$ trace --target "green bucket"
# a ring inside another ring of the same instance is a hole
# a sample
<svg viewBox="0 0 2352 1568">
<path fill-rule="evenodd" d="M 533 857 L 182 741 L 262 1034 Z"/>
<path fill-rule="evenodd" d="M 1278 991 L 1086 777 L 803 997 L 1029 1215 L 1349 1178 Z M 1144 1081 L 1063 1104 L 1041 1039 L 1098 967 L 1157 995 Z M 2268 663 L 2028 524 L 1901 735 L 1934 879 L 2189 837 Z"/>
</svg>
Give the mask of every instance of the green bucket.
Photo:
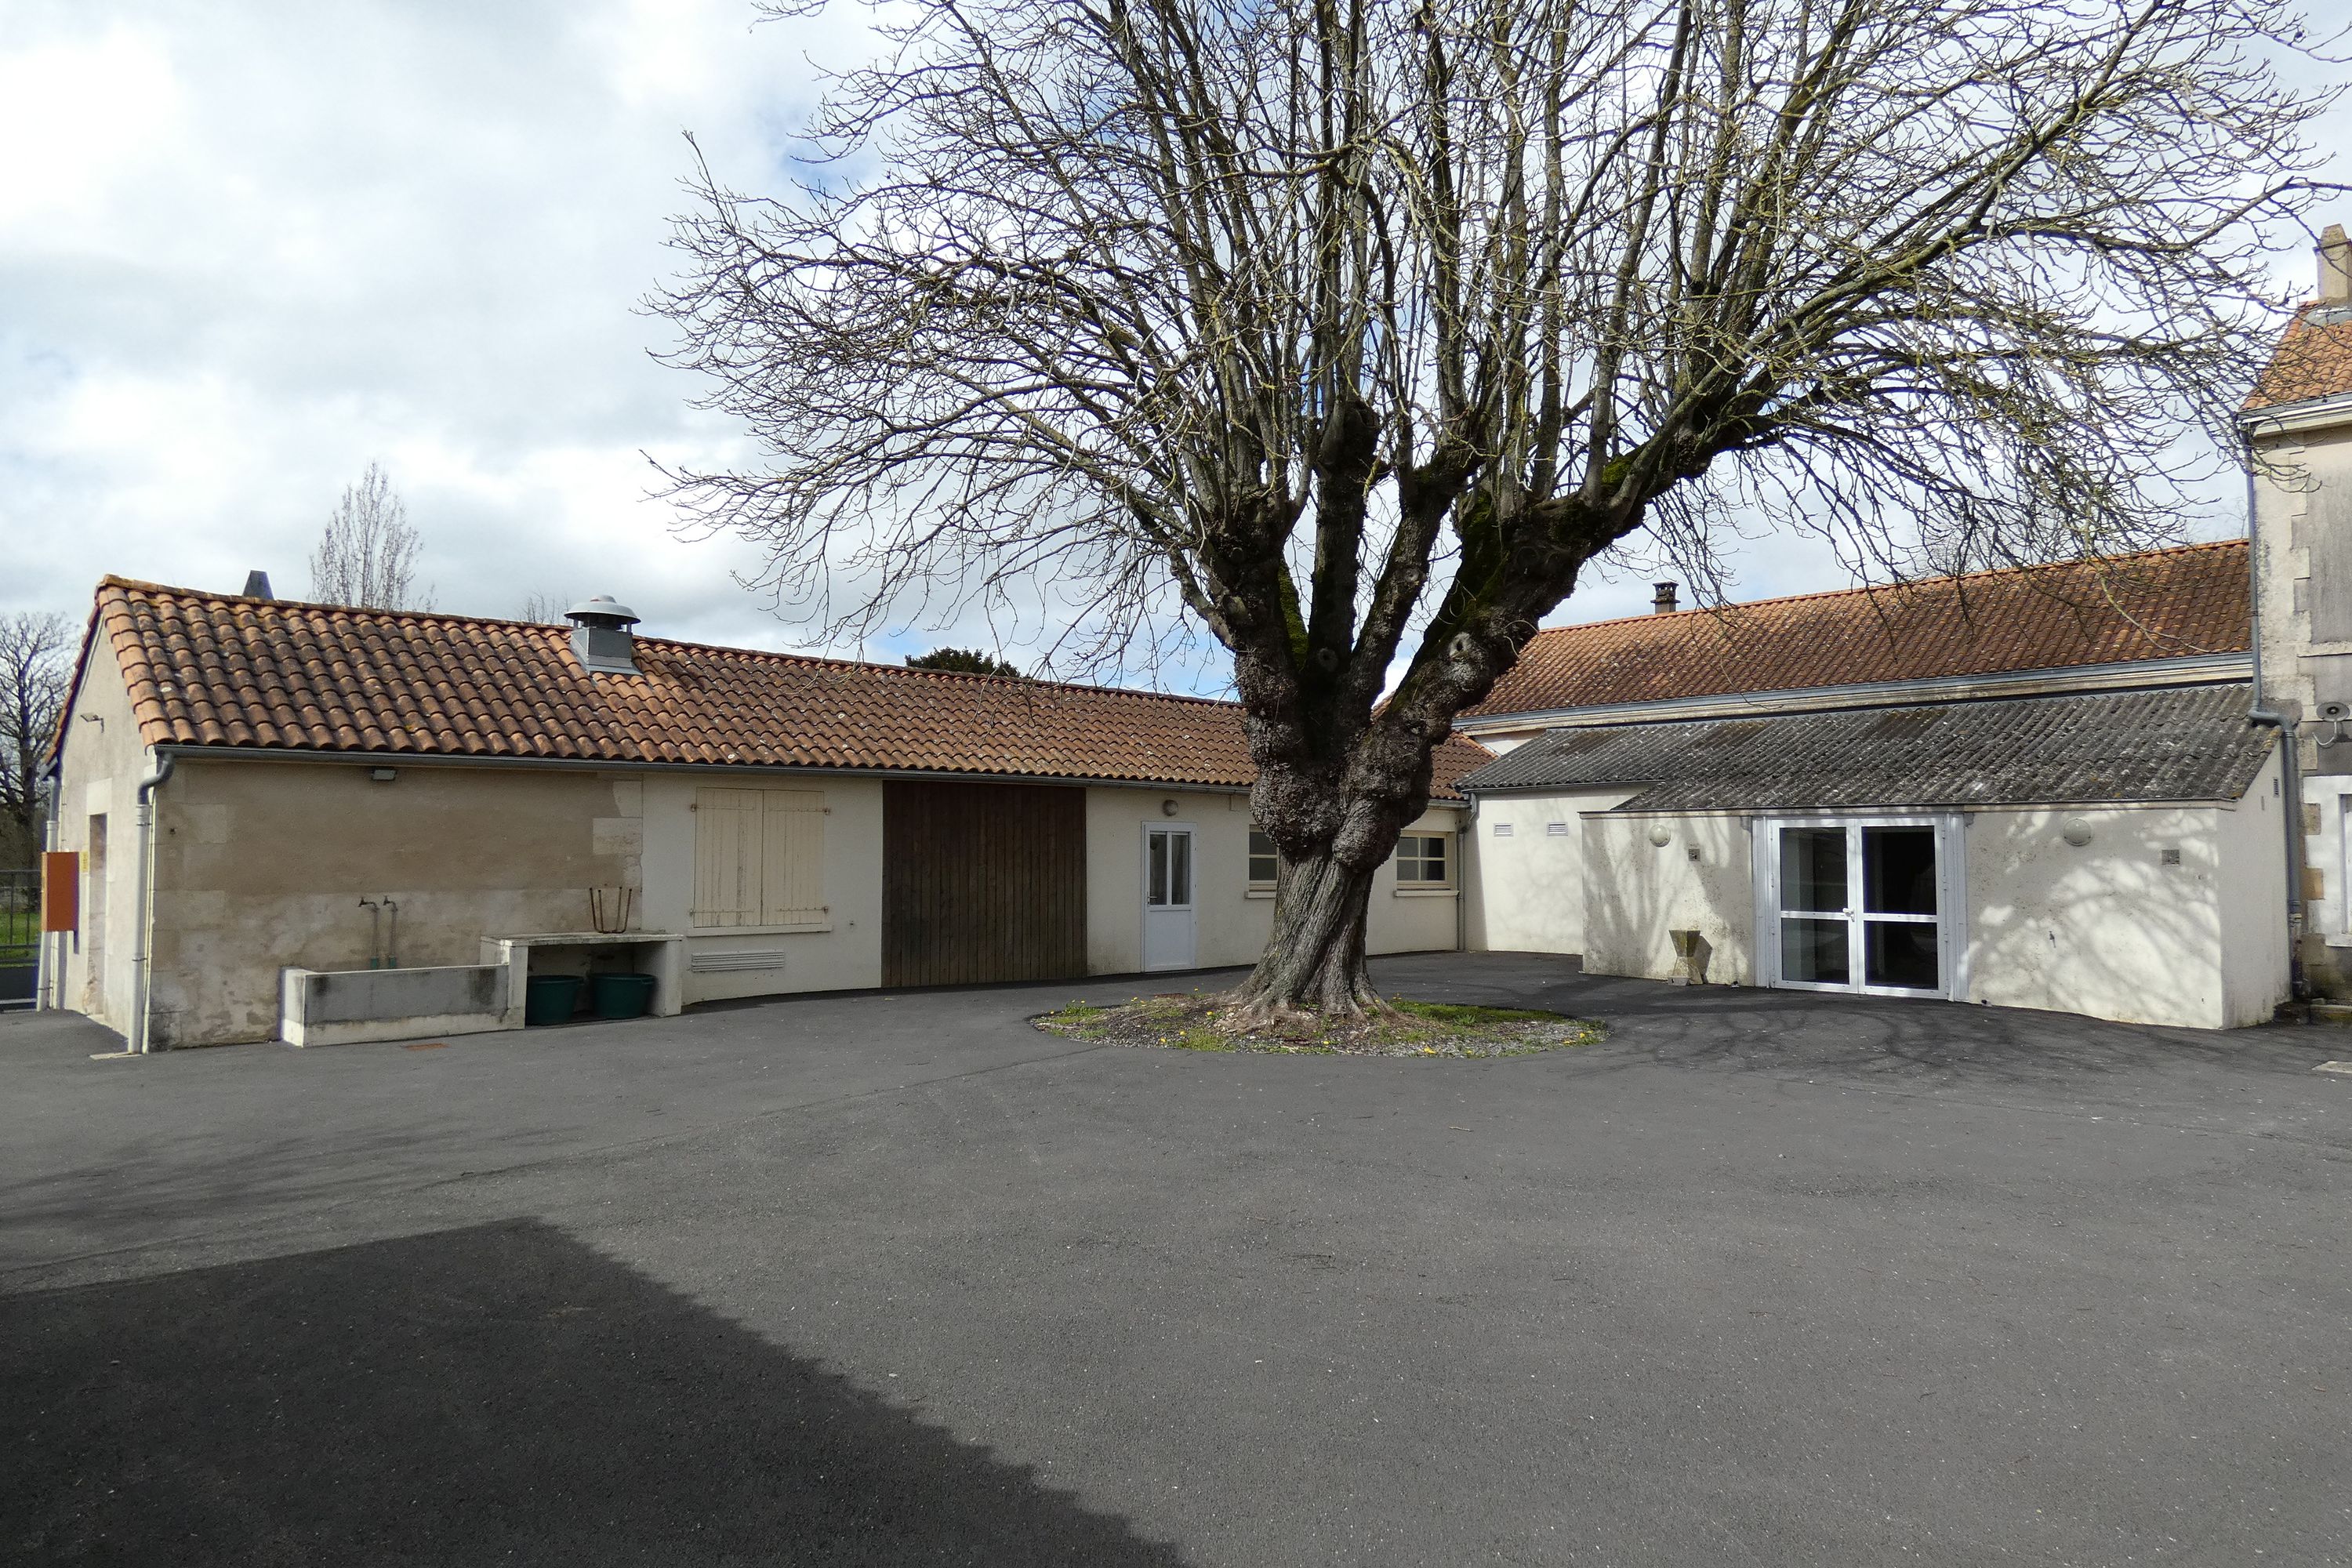
<svg viewBox="0 0 2352 1568">
<path fill-rule="evenodd" d="M 529 1026 L 569 1022 L 577 1008 L 583 980 L 577 975 L 535 975 L 527 980 L 525 1022 Z"/>
<path fill-rule="evenodd" d="M 598 1019 L 614 1020 L 641 1017 L 650 1011 L 656 984 L 656 976 L 641 973 L 597 973 L 591 978 L 592 1008 Z"/>
</svg>

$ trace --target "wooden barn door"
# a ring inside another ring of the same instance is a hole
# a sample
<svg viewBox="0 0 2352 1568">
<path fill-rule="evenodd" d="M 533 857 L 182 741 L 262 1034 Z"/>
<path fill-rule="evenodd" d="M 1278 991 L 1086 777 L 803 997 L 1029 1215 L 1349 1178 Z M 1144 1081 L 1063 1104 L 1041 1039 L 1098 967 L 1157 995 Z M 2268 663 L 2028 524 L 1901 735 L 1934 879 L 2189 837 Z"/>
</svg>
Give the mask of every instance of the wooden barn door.
<svg viewBox="0 0 2352 1568">
<path fill-rule="evenodd" d="M 887 987 L 1078 978 L 1086 969 L 1086 846 L 1084 790 L 1073 786 L 890 781 L 886 783 L 882 982 Z"/>
</svg>

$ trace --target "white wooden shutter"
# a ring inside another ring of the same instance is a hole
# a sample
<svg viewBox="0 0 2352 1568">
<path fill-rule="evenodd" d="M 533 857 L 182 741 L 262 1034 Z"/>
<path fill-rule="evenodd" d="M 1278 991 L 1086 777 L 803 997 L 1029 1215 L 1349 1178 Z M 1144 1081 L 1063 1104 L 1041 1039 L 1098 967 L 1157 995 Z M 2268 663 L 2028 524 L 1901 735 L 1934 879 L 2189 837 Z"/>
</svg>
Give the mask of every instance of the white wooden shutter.
<svg viewBox="0 0 2352 1568">
<path fill-rule="evenodd" d="M 722 927 L 761 923 L 762 791 L 701 787 L 696 791 L 696 857 L 693 924 L 698 927 Z"/>
<path fill-rule="evenodd" d="M 824 795 L 819 791 L 763 791 L 761 921 L 775 925 L 821 922 L 826 916 L 823 872 Z"/>
</svg>

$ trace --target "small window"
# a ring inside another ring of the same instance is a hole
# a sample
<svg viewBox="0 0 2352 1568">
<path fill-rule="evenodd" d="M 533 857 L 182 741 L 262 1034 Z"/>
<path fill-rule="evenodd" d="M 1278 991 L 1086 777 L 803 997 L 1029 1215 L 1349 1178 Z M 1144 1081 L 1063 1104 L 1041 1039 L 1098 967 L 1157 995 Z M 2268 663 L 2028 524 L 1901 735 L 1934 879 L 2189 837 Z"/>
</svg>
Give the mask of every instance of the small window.
<svg viewBox="0 0 2352 1568">
<path fill-rule="evenodd" d="M 1451 884 L 1447 834 L 1405 834 L 1400 840 L 1395 858 L 1397 880 L 1401 887 L 1444 887 Z"/>
<path fill-rule="evenodd" d="M 1276 845 L 1267 833 L 1254 827 L 1249 831 L 1247 875 L 1249 887 L 1254 889 L 1270 889 L 1276 886 L 1279 868 L 1279 857 Z"/>
</svg>

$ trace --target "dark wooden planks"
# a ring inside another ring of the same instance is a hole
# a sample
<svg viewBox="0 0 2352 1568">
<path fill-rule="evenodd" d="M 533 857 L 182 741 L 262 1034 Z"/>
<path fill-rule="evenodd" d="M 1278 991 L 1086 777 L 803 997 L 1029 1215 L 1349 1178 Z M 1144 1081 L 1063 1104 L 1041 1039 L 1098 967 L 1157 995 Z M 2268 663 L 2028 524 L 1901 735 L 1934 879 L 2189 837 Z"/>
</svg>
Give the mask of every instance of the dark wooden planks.
<svg viewBox="0 0 2352 1568">
<path fill-rule="evenodd" d="M 1086 866 L 1085 790 L 1071 786 L 887 780 L 885 784 L 883 948 L 882 981 L 887 987 L 1082 977 L 1086 967 Z"/>
</svg>

